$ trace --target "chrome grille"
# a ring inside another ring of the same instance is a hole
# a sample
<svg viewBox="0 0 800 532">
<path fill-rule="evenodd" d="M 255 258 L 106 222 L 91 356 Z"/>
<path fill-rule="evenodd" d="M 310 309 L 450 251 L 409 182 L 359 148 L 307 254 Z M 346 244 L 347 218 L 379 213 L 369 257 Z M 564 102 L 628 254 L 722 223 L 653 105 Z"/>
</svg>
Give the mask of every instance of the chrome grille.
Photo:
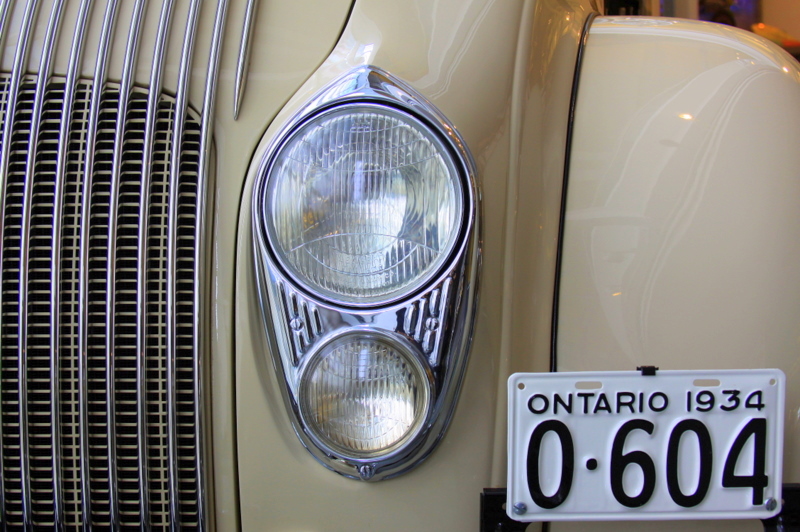
<svg viewBox="0 0 800 532">
<path fill-rule="evenodd" d="M 12 2 L 0 0 L 0 50 L 4 41 L 15 50 L 13 65 L 3 65 L 0 74 L 0 171 L 2 235 L 0 246 L 0 424 L 0 529 L 37 528 L 204 529 L 206 525 L 203 374 L 204 235 L 216 72 L 227 1 L 211 5 L 213 26 L 204 53 L 198 55 L 193 37 L 202 19 L 200 0 L 155 2 L 110 0 L 93 7 L 102 10 L 102 29 L 91 31 L 93 0 L 76 0 L 71 11 L 66 0 Z M 193 63 L 208 68 L 199 112 L 189 105 L 189 78 Z M 147 9 L 158 9 L 159 27 L 151 43 L 139 43 Z M 72 32 L 69 65 L 57 65 L 55 50 L 59 36 Z M 178 55 L 179 69 L 173 88 L 164 81 L 163 66 L 168 54 Z M 110 72 L 111 49 L 121 46 L 126 51 L 121 72 Z M 35 50 L 33 22 L 47 23 L 44 41 Z M 136 80 L 137 61 L 152 67 L 148 80 Z M 81 63 L 96 63 L 92 79 L 79 77 Z M 181 32 L 181 50 L 169 50 L 170 34 Z"/>
<path fill-rule="evenodd" d="M 109 525 L 112 497 L 118 499 L 119 524 L 138 525 L 141 521 L 139 498 L 137 364 L 137 261 L 143 132 L 147 95 L 142 89 L 135 89 L 131 97 L 123 149 L 123 165 L 117 193 L 115 287 L 107 285 L 113 143 L 119 96 L 118 87 L 109 86 L 103 91 L 89 204 L 88 283 L 86 374 L 89 460 L 92 520 L 96 525 Z M 31 514 L 36 525 L 55 524 L 55 499 L 51 413 L 55 408 L 50 389 L 51 301 L 55 173 L 54 165 L 64 81 L 52 80 L 47 88 L 36 156 L 28 237 L 27 329 L 22 384 L 19 378 L 20 276 L 26 157 L 30 149 L 30 118 L 35 86 L 31 80 L 22 85 L 14 126 L 3 217 L 3 452 L 7 524 L 23 523 L 21 435 L 21 426 L 27 423 Z M 150 493 L 152 524 L 169 525 L 167 378 L 166 291 L 168 218 L 174 99 L 162 94 L 159 103 L 150 190 L 147 195 L 146 334 L 145 373 L 148 489 Z M 80 392 L 78 375 L 81 358 L 78 338 L 82 191 L 87 105 L 92 92 L 89 82 L 82 82 L 77 90 L 67 153 L 72 167 L 65 175 L 61 238 L 60 349 L 56 370 L 60 375 L 60 467 L 65 523 L 81 524 L 80 452 Z M 195 287 L 194 240 L 197 205 L 199 122 L 196 114 L 190 114 L 185 125 L 178 190 L 178 259 L 175 269 L 178 281 L 178 305 L 174 312 L 178 325 L 175 379 L 177 423 L 179 433 L 178 468 L 180 507 L 184 526 L 197 524 L 197 428 L 195 424 L 193 298 Z M 107 370 L 106 346 L 113 341 L 107 335 L 106 308 L 112 289 L 115 293 L 113 419 L 109 424 L 107 387 L 112 376 Z M 116 461 L 116 490 L 112 489 L 108 464 Z M 23 419 L 20 406 L 22 393 L 27 393 L 27 419 Z M 115 450 L 109 451 L 109 434 L 115 435 Z M 8 77 L 3 77 L 0 90 L 8 86 Z"/>
</svg>

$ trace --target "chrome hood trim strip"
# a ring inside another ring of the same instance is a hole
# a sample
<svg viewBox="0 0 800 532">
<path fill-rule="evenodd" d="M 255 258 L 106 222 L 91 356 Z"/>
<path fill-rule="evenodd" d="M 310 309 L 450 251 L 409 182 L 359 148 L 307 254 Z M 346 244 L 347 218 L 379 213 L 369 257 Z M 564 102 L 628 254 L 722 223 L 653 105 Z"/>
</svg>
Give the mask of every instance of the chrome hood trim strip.
<svg viewBox="0 0 800 532">
<path fill-rule="evenodd" d="M 239 113 L 243 99 L 247 80 L 247 71 L 249 66 L 251 49 L 251 44 L 253 29 L 253 22 L 256 15 L 258 0 L 248 0 L 244 20 L 237 64 L 234 95 L 233 110 L 234 121 L 238 119 Z"/>
</svg>

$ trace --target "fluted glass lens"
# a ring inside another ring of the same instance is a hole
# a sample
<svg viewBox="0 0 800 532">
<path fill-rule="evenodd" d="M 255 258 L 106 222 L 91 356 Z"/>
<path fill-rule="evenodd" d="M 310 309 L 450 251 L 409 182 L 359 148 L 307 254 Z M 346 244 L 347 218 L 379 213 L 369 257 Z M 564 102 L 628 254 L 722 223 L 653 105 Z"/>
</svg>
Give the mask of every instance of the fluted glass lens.
<svg viewBox="0 0 800 532">
<path fill-rule="evenodd" d="M 271 169 L 267 194 L 268 229 L 271 243 L 283 266 L 312 289 L 336 300 L 366 304 L 385 301 L 417 288 L 438 271 L 456 244 L 462 219 L 463 205 L 461 184 L 451 156 L 440 139 L 416 118 L 393 108 L 362 104 L 341 107 L 313 118 L 294 133 L 280 150 Z"/>
<path fill-rule="evenodd" d="M 407 354 L 379 339 L 355 336 L 334 344 L 322 352 L 306 373 L 302 383 L 301 398 L 301 409 L 310 428 L 326 445 L 348 456 L 367 457 L 390 452 L 413 436 L 421 425 L 427 410 L 428 392 L 426 379 L 418 363 L 414 363 Z"/>
</svg>

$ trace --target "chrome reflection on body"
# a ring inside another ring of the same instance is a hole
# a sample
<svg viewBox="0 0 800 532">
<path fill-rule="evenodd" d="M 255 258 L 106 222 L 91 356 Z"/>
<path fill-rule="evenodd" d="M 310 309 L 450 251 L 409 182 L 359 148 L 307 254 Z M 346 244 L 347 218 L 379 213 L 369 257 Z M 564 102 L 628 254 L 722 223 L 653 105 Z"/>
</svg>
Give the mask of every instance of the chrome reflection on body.
<svg viewBox="0 0 800 532">
<path fill-rule="evenodd" d="M 282 392 L 298 437 L 315 458 L 327 467 L 349 478 L 365 480 L 381 480 L 399 475 L 418 465 L 435 447 L 442 437 L 453 414 L 467 362 L 475 304 L 479 251 L 478 195 L 473 162 L 457 132 L 435 107 L 400 81 L 375 67 L 360 67 L 348 73 L 325 88 L 294 116 L 274 138 L 259 166 L 253 199 L 253 225 L 256 273 L 263 318 L 274 366 L 283 383 Z M 295 131 L 310 118 L 334 108 L 348 105 L 384 106 L 410 114 L 432 132 L 446 147 L 456 169 L 463 197 L 463 216 L 457 241 L 444 261 L 430 275 L 424 283 L 407 288 L 406 292 L 360 306 L 319 293 L 300 283 L 285 271 L 270 245 L 267 227 L 268 205 L 265 201 L 269 171 L 280 148 Z M 394 339 L 423 371 L 430 374 L 430 406 L 421 414 L 420 427 L 381 452 L 362 454 L 327 444 L 304 422 L 302 384 L 308 368 L 317 365 L 324 350 L 339 338 L 351 335 Z"/>
<path fill-rule="evenodd" d="M 209 191 L 212 185 L 211 178 L 216 174 L 211 170 L 212 142 L 211 129 L 216 107 L 216 97 L 221 51 L 228 11 L 229 0 L 218 0 L 207 61 L 208 67 L 201 114 L 199 150 L 199 170 L 197 188 L 197 218 L 195 222 L 194 247 L 195 280 L 207 279 L 209 275 L 209 266 L 210 248 L 207 235 L 211 233 L 213 217 L 209 215 L 212 204 L 209 200 Z M 203 367 L 208 365 L 210 357 L 202 357 L 210 344 L 201 333 L 203 323 L 210 323 L 211 317 L 210 306 L 203 290 L 195 289 L 192 296 L 194 311 L 192 315 L 194 331 L 198 332 L 192 336 L 192 350 L 193 392 L 199 407 L 194 410 L 194 422 L 197 429 L 197 447 L 194 454 L 196 471 L 207 472 L 206 458 L 208 451 L 203 435 L 207 433 L 205 409 L 207 402 L 203 377 L 206 373 Z M 197 478 L 198 523 L 202 526 L 210 520 L 206 495 L 207 475 L 201 473 Z"/>
<path fill-rule="evenodd" d="M 204 345 L 200 323 L 207 305 L 205 228 L 211 149 L 210 131 L 227 0 L 213 3 L 211 17 L 201 17 L 199 0 L 178 30 L 203 36 L 197 25 L 214 23 L 207 55 L 196 53 L 191 38 L 183 38 L 182 80 L 175 100 L 161 82 L 176 1 L 164 0 L 157 35 L 143 31 L 147 0 L 133 2 L 80 0 L 72 11 L 68 0 L 29 1 L 15 9 L 14 2 L 0 2 L 0 41 L 16 38 L 13 64 L 0 72 L 0 184 L 3 193 L 0 256 L 2 295 L 0 382 L 0 528 L 86 529 L 94 527 L 206 529 L 203 401 Z M 206 70 L 202 116 L 189 106 L 188 74 L 193 63 Z M 66 69 L 53 73 L 59 32 L 70 31 L 71 48 Z M 44 37 L 34 73 L 24 73 L 37 31 Z M 138 64 L 151 66 L 149 87 L 133 83 Z M 81 65 L 93 68 L 92 79 L 79 79 Z M 125 54 L 118 64 L 110 60 L 112 48 Z M 37 15 L 40 3 L 46 5 L 47 19 Z M 84 57 L 84 49 L 95 46 L 96 56 Z M 154 57 L 137 57 L 151 45 Z M 171 417 L 163 412 L 172 393 Z M 92 7 L 103 7 L 93 20 Z M 174 368 L 168 378 L 167 357 Z"/>
</svg>

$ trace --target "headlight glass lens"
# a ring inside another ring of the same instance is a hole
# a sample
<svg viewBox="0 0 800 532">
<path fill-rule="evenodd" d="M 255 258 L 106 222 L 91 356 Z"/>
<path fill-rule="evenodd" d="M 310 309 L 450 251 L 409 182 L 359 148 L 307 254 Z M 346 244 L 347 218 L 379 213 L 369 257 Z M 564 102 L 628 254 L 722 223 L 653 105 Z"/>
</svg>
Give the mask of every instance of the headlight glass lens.
<svg viewBox="0 0 800 532">
<path fill-rule="evenodd" d="M 267 192 L 267 228 L 272 246 L 282 265 L 297 279 L 324 296 L 345 303 L 368 304 L 390 300 L 418 288 L 440 269 L 457 242 L 463 216 L 463 189 L 451 156 L 437 135 L 415 117 L 390 107 L 366 104 L 348 104 L 313 117 L 294 132 L 280 149 L 271 167 Z"/>
<path fill-rule="evenodd" d="M 425 418 L 429 401 L 427 377 L 420 363 L 401 347 L 378 337 L 351 335 L 334 342 L 324 349 L 312 360 L 301 381 L 301 412 L 310 429 L 328 447 L 349 457 L 366 458 L 388 453 L 405 443 L 417 433 Z"/>
</svg>

